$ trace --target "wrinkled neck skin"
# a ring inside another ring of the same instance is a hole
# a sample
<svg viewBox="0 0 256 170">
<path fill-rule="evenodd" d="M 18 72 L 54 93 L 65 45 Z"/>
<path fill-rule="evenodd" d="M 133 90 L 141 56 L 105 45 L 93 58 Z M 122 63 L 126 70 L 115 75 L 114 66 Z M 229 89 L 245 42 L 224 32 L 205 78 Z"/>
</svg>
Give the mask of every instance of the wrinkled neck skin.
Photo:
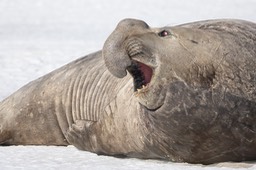
<svg viewBox="0 0 256 170">
<path fill-rule="evenodd" d="M 97 134 L 93 134 L 89 135 L 91 146 L 92 147 L 87 149 L 99 154 L 103 154 L 116 156 L 121 157 L 125 156 L 131 157 L 144 158 L 152 158 L 163 159 L 162 154 L 155 153 L 155 148 L 158 153 L 157 148 L 150 146 L 156 144 L 151 133 L 155 133 L 155 127 L 154 123 L 151 118 L 151 112 L 144 106 L 140 104 L 136 95 L 133 88 L 133 80 L 129 74 L 122 83 L 126 82 L 121 90 L 117 94 L 115 98 L 106 106 L 103 112 L 102 116 L 99 120 L 94 126 L 90 127 L 91 131 L 97 131 Z"/>
<path fill-rule="evenodd" d="M 104 113 L 104 117 L 95 128 L 103 130 L 100 136 L 94 143 L 98 143 L 94 150 L 97 153 L 118 156 L 123 156 L 154 159 L 163 159 L 178 162 L 193 162 L 193 155 L 189 156 L 192 149 L 199 148 L 200 144 L 198 141 L 191 141 L 190 136 L 196 136 L 196 134 L 190 134 L 187 128 L 193 129 L 195 125 L 190 122 L 194 121 L 193 115 L 190 115 L 189 118 L 183 118 L 187 111 L 184 107 L 190 107 L 188 102 L 181 104 L 179 101 L 185 93 L 189 93 L 193 94 L 190 98 L 194 98 L 196 94 L 192 93 L 182 82 L 173 83 L 170 88 L 166 93 L 167 103 L 172 102 L 172 105 L 164 104 L 158 110 L 154 111 L 149 110 L 140 103 L 134 92 L 131 88 L 131 79 L 128 84 L 118 93 L 116 98 L 107 106 Z M 208 118 L 201 113 L 200 114 L 212 124 L 212 114 L 210 118 Z M 180 141 L 180 136 L 184 136 L 184 141 Z M 184 119 L 184 122 L 180 123 L 180 119 Z M 204 129 L 195 129 L 201 131 L 200 134 Z M 174 97 L 174 92 L 178 93 Z M 198 122 L 201 118 L 196 118 Z M 194 157 L 198 157 L 200 155 L 194 155 Z M 203 156 L 200 161 L 204 160 Z M 190 100 L 188 97 L 186 102 Z M 199 101 L 195 101 L 194 104 Z M 197 125 L 200 128 L 200 124 Z M 220 134 L 216 134 L 217 137 Z"/>
</svg>

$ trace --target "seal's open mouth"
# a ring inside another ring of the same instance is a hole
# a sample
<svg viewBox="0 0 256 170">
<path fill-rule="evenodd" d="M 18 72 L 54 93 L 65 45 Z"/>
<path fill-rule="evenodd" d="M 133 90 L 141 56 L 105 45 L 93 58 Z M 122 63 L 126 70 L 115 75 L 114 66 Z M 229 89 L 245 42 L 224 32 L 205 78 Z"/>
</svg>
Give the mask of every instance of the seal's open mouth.
<svg viewBox="0 0 256 170">
<path fill-rule="evenodd" d="M 153 72 L 152 68 L 140 62 L 132 60 L 132 64 L 127 68 L 128 71 L 132 76 L 134 80 L 134 91 L 137 91 L 141 89 L 146 88 L 149 84 L 152 78 Z"/>
</svg>

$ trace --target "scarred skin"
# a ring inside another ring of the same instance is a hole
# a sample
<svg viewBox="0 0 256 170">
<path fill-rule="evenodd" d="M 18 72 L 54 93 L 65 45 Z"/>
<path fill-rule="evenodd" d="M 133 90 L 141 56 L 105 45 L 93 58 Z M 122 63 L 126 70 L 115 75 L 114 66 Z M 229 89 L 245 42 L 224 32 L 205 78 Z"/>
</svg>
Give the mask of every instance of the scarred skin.
<svg viewBox="0 0 256 170">
<path fill-rule="evenodd" d="M 143 21 L 131 19 L 125 19 L 119 23 L 117 27 L 106 41 L 102 50 L 79 59 L 36 80 L 31 82 L 4 100 L 0 104 L 0 145 L 65 145 L 72 144 L 79 149 L 107 155 L 169 160 L 179 162 L 201 163 L 206 164 L 225 161 L 235 161 L 256 160 L 256 28 L 256 24 L 240 20 L 213 20 L 197 22 L 172 27 L 156 28 L 151 28 Z"/>
</svg>

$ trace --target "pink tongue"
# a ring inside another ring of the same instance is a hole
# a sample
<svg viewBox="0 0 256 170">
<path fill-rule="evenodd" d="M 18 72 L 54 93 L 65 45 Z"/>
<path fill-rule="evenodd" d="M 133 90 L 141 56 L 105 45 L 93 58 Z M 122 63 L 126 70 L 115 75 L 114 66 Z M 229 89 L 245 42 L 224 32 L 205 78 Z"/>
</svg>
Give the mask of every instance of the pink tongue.
<svg viewBox="0 0 256 170">
<path fill-rule="evenodd" d="M 138 62 L 140 69 L 144 76 L 145 84 L 146 85 L 150 83 L 152 76 L 152 72 L 153 72 L 151 68 L 148 66 L 142 63 Z"/>
</svg>

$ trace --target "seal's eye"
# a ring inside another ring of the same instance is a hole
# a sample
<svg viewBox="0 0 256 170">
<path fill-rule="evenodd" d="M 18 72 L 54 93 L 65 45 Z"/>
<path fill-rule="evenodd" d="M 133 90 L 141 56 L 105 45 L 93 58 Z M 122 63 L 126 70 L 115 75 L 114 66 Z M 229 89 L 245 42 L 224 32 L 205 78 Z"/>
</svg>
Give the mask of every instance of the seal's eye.
<svg viewBox="0 0 256 170">
<path fill-rule="evenodd" d="M 157 34 L 161 37 L 165 37 L 171 34 L 169 31 L 165 30 L 162 31 Z"/>
</svg>

